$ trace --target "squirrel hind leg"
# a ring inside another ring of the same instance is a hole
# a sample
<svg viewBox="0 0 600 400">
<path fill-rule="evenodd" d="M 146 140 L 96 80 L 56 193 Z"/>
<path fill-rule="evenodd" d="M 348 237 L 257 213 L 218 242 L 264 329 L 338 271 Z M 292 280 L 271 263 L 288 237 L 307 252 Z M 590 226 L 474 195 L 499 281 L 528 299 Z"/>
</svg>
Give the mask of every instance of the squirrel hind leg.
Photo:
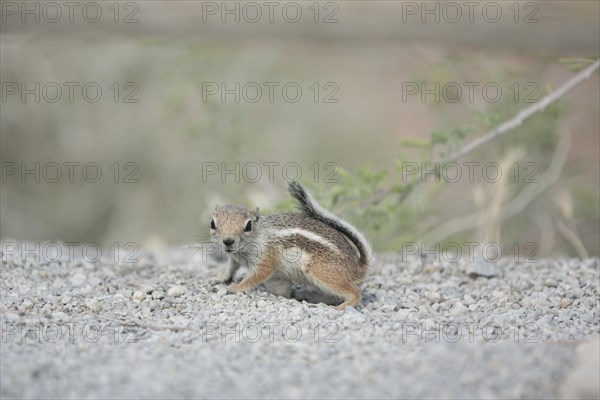
<svg viewBox="0 0 600 400">
<path fill-rule="evenodd" d="M 348 306 L 355 307 L 360 301 L 362 297 L 360 291 L 356 288 L 353 284 L 347 288 L 344 293 L 344 299 L 345 299 L 343 303 L 335 307 L 338 310 L 344 310 Z"/>
<path fill-rule="evenodd" d="M 345 268 L 329 263 L 319 263 L 319 265 L 313 265 L 309 267 L 310 275 L 314 284 L 323 290 L 345 300 L 339 305 L 335 309 L 344 310 L 346 306 L 356 306 L 360 301 L 362 296 L 353 279 Z"/>
</svg>

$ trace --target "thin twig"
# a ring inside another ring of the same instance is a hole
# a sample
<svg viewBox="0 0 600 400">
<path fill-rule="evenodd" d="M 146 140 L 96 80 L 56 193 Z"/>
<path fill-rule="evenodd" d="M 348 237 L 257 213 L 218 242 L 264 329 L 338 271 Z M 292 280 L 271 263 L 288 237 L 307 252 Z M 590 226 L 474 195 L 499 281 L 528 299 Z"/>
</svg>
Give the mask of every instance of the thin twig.
<svg viewBox="0 0 600 400">
<path fill-rule="evenodd" d="M 578 254 L 581 259 L 586 259 L 589 257 L 586 249 L 577 233 L 576 226 L 570 227 L 559 218 L 555 219 L 558 232 L 574 247 Z"/>
<path fill-rule="evenodd" d="M 532 184 L 524 189 L 513 199 L 504 206 L 500 219 L 501 220 L 511 217 L 519 213 L 539 195 L 549 187 L 559 178 L 565 164 L 570 147 L 570 132 L 561 136 L 549 167 L 539 179 L 538 183 Z M 471 229 L 477 226 L 480 215 L 479 211 L 471 214 L 453 219 L 442 224 L 438 227 L 425 235 L 426 239 L 436 242 L 440 241 L 456 233 Z"/>
<path fill-rule="evenodd" d="M 600 65 L 600 60 L 597 61 L 573 77 L 560 87 L 533 105 L 522 110 L 513 118 L 505 122 L 467 145 L 460 150 L 452 154 L 442 161 L 442 164 L 457 160 L 477 148 L 495 138 L 521 125 L 527 119 L 536 113 L 542 111 L 548 106 L 556 101 L 565 95 L 577 85 L 590 77 Z"/>
<path fill-rule="evenodd" d="M 551 104 L 567 94 L 569 91 L 591 76 L 600 66 L 600 60 L 596 60 L 594 63 L 574 76 L 557 89 L 533 105 L 522 110 L 514 117 L 491 130 L 472 142 L 466 145 L 460 150 L 446 157 L 441 163 L 443 165 L 458 160 L 482 145 L 503 134 L 519 126 L 526 120 L 535 114 L 542 111 Z M 391 194 L 394 188 L 389 188 L 380 191 L 370 198 L 360 203 L 359 207 L 363 208 L 370 205 L 375 205 L 381 202 Z M 422 184 L 423 180 L 415 180 L 402 189 L 402 200 L 404 200 L 418 182 Z"/>
</svg>

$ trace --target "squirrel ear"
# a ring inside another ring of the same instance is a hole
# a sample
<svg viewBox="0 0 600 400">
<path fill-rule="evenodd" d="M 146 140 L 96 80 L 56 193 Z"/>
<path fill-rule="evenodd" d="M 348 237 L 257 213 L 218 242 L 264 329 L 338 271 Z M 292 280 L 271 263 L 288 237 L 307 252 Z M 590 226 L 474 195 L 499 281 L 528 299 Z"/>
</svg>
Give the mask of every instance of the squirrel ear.
<svg viewBox="0 0 600 400">
<path fill-rule="evenodd" d="M 215 212 L 219 207 L 219 205 L 217 204 L 215 204 Z"/>
<path fill-rule="evenodd" d="M 259 208 L 257 206 L 254 213 L 255 213 L 255 221 L 258 221 L 260 214 Z"/>
</svg>

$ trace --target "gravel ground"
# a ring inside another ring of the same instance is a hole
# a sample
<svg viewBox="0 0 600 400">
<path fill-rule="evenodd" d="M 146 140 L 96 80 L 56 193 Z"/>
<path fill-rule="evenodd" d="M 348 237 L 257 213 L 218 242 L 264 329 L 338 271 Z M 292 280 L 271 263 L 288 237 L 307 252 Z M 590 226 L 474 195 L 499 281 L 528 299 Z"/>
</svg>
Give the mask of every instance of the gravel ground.
<svg viewBox="0 0 600 400">
<path fill-rule="evenodd" d="M 186 248 L 137 253 L 138 262 L 101 260 L 94 263 L 79 259 L 50 262 L 30 256 L 24 259 L 3 242 L 0 314 L 2 332 L 1 355 L 1 398 L 261 398 L 542 398 L 598 396 L 597 379 L 599 330 L 599 260 L 546 259 L 533 263 L 517 263 L 505 259 L 483 269 L 484 278 L 460 262 L 425 262 L 392 254 L 377 255 L 364 285 L 361 305 L 341 312 L 323 304 L 313 304 L 273 296 L 259 289 L 247 295 L 226 293 L 224 286 L 209 284 L 221 267 L 214 261 L 203 262 L 202 254 Z"/>
</svg>

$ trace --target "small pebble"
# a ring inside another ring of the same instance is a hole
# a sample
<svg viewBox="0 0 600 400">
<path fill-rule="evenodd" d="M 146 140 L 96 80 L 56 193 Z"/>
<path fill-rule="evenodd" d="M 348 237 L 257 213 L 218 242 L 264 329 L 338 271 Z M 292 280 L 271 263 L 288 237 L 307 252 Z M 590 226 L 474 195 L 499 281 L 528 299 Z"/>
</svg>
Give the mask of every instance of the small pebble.
<svg viewBox="0 0 600 400">
<path fill-rule="evenodd" d="M 151 285 L 143 284 L 144 285 L 140 285 L 139 290 L 143 292 L 144 293 L 148 294 L 152 293 L 154 289 Z"/>
<path fill-rule="evenodd" d="M 186 293 L 187 293 L 187 288 L 183 286 L 179 285 L 173 287 L 168 290 L 168 296 L 173 297 L 179 297 Z"/>
<path fill-rule="evenodd" d="M 102 311 L 103 307 L 102 303 L 101 303 L 95 299 L 87 299 L 85 302 L 86 307 L 88 307 L 91 311 L 96 312 Z"/>
<path fill-rule="evenodd" d="M 138 290 L 133 293 L 132 297 L 134 300 L 141 301 L 146 297 L 145 292 Z"/>
<path fill-rule="evenodd" d="M 165 294 L 164 291 L 160 290 L 154 290 L 152 293 L 152 298 L 156 300 L 157 299 L 161 299 L 165 298 Z"/>
<path fill-rule="evenodd" d="M 572 303 L 573 305 L 573 300 L 569 298 L 563 298 L 560 302 L 560 308 L 563 309 L 569 307 Z"/>
</svg>

